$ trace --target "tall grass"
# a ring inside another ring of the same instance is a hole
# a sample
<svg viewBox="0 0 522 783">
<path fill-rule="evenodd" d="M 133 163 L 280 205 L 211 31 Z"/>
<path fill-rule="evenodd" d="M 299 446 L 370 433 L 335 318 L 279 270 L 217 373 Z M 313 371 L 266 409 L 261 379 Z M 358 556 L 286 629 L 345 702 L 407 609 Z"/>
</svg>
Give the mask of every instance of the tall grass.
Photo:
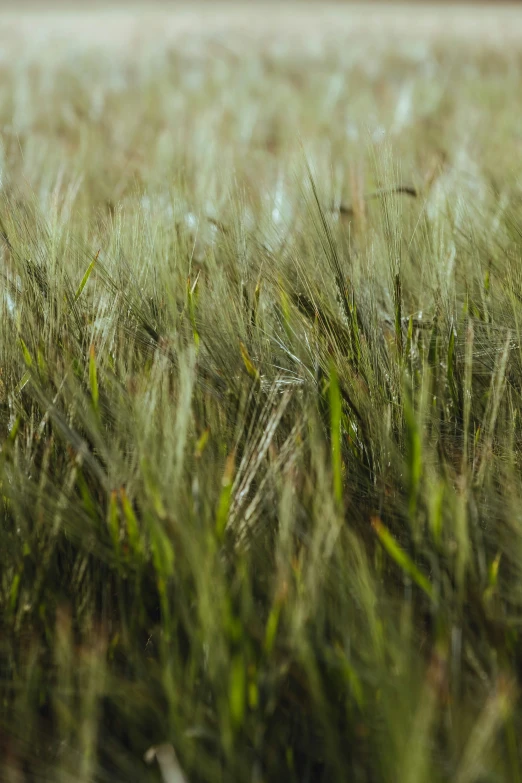
<svg viewBox="0 0 522 783">
<path fill-rule="evenodd" d="M 437 42 L 377 47 L 372 58 L 359 40 L 338 39 L 311 52 L 278 39 L 245 47 L 234 37 L 202 41 L 196 35 L 175 47 L 162 42 L 111 49 L 104 43 L 38 45 L 30 37 L 3 62 L 0 107 L 3 153 L 0 219 L 2 242 L 0 369 L 0 469 L 2 545 L 0 549 L 0 779 L 7 781 L 274 781 L 520 781 L 522 572 L 521 389 L 521 204 L 519 175 L 520 57 L 514 51 L 480 50 Z"/>
</svg>

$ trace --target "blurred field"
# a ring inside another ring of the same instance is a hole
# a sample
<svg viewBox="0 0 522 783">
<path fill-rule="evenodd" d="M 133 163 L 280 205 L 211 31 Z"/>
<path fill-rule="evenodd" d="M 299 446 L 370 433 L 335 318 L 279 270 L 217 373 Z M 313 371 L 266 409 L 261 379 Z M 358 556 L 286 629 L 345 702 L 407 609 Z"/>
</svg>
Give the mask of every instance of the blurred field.
<svg viewBox="0 0 522 783">
<path fill-rule="evenodd" d="M 374 2 L 366 3 L 262 2 L 222 2 L 201 3 L 99 4 L 86 5 L 71 3 L 38 5 L 24 4 L 10 9 L 8 5 L 0 5 L 1 22 L 11 30 L 34 39 L 59 38 L 65 35 L 85 40 L 91 45 L 104 42 L 123 43 L 135 40 L 152 40 L 160 33 L 163 41 L 189 33 L 211 35 L 232 30 L 245 32 L 249 38 L 284 34 L 291 39 L 314 38 L 320 35 L 343 35 L 363 32 L 372 36 L 391 37 L 396 33 L 411 37 L 431 37 L 460 38 L 502 45 L 520 40 L 522 23 L 520 8 L 517 3 L 414 3 Z"/>
<path fill-rule="evenodd" d="M 479 45 L 494 43 L 498 46 L 521 41 L 522 33 L 522 14 L 517 3 L 418 3 L 372 2 L 368 3 L 290 2 L 224 2 L 197 3 L 102 4 L 46 3 L 44 9 L 36 3 L 21 4 L 15 8 L 0 5 L 0 18 L 5 31 L 34 41 L 55 40 L 66 37 L 75 42 L 85 41 L 89 46 L 106 43 L 113 45 L 157 40 L 158 34 L 162 42 L 183 38 L 186 34 L 212 36 L 227 32 L 244 33 L 249 40 L 284 36 L 291 42 L 304 44 L 324 35 L 337 38 L 350 34 L 358 35 L 362 33 L 392 41 L 395 35 L 411 38 L 459 39 Z"/>
<path fill-rule="evenodd" d="M 198 5 L 0 11 L 0 779 L 4 783 L 51 781 L 59 783 L 257 783 L 284 780 L 290 783 L 522 783 L 522 582 L 522 13 L 514 6 L 224 4 Z"/>
</svg>

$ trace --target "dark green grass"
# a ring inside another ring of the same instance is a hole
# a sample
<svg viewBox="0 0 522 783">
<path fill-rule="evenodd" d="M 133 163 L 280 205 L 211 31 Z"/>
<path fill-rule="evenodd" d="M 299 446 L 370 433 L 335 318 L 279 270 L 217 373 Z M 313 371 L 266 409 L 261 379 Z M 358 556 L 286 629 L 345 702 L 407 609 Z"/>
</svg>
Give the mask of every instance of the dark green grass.
<svg viewBox="0 0 522 783">
<path fill-rule="evenodd" d="M 53 192 L 53 158 L 33 174 L 39 187 L 24 188 L 19 159 L 12 150 L 1 199 L 0 471 L 2 544 L 0 551 L 0 777 L 7 781 L 176 781 L 182 772 L 189 781 L 515 782 L 522 779 L 519 747 L 522 600 L 520 266 L 522 212 L 509 107 L 502 115 L 504 137 L 513 153 L 509 170 L 502 149 L 461 173 L 467 147 L 459 135 L 478 77 L 457 68 L 453 91 L 442 87 L 445 58 L 433 55 L 438 76 L 427 77 L 407 60 L 384 59 L 381 71 L 428 81 L 440 127 L 435 141 L 418 126 L 387 146 L 371 143 L 365 175 L 348 166 L 340 190 L 325 160 L 322 121 L 302 117 L 342 72 L 354 79 L 355 100 L 386 107 L 393 90 L 384 78 L 382 102 L 374 83 L 340 58 L 314 72 L 319 86 L 289 86 L 294 59 L 273 62 L 272 85 L 291 98 L 289 131 L 272 129 L 281 171 L 264 173 L 272 187 L 270 201 L 248 167 L 256 162 L 256 139 L 234 152 L 235 174 L 219 185 L 231 147 L 207 149 L 200 138 L 186 143 L 186 160 L 168 187 L 160 188 L 162 164 L 147 158 L 134 181 L 122 161 L 106 162 L 108 129 L 149 96 L 147 132 L 160 144 L 163 98 L 153 81 L 133 82 L 110 103 L 100 135 L 79 120 L 63 133 L 77 143 Z M 225 70 L 226 84 L 245 89 L 231 115 L 230 145 L 265 87 L 249 58 L 252 74 Z M 222 94 L 205 69 L 207 81 L 184 116 L 189 122 L 216 107 Z M 517 81 L 513 63 L 497 54 L 489 78 L 505 96 Z M 65 143 L 58 134 L 62 105 L 58 88 L 46 143 L 57 153 Z M 163 764 L 145 762 L 148 749 L 163 745 Z M 487 83 L 480 102 L 481 117 L 492 118 Z M 162 63 L 169 85 L 179 78 L 167 55 Z M 422 90 L 413 109 L 429 125 Z M 36 127 L 20 140 L 30 156 Z M 428 177 L 420 165 L 438 155 L 445 146 Z M 476 127 L 475 144 L 487 144 L 487 133 Z M 95 83 L 110 78 L 91 63 Z M 267 113 L 282 114 L 263 94 Z M 343 143 L 334 133 L 333 163 Z M 488 63 L 474 54 L 479 75 Z M 293 132 L 305 127 L 302 149 Z M 80 157 L 91 149 L 92 169 Z M 294 145 L 296 163 L 283 156 Z M 75 160 L 84 180 L 75 182 Z"/>
</svg>

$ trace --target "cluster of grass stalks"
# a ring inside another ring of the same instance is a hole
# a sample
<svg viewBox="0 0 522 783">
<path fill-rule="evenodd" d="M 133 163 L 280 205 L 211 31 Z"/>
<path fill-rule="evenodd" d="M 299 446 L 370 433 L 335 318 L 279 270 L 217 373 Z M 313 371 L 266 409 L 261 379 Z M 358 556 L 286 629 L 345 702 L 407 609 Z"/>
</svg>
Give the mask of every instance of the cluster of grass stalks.
<svg viewBox="0 0 522 783">
<path fill-rule="evenodd" d="M 78 37 L 49 43 L 35 35 L 6 41 L 0 66 L 1 185 L 0 370 L 0 778 L 7 783 L 114 781 L 351 781 L 355 783 L 520 782 L 522 571 L 521 391 L 522 387 L 522 190 L 519 175 L 522 60 L 517 52 L 435 40 L 394 42 L 350 37 L 349 32 L 290 44 L 283 33 L 261 43 L 220 34 L 115 46 Z"/>
</svg>

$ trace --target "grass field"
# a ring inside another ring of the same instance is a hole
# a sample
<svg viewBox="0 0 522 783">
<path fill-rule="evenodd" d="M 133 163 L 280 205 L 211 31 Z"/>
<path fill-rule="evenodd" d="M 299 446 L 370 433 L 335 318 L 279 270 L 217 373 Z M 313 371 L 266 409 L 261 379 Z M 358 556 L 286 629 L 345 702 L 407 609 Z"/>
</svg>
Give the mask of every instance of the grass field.
<svg viewBox="0 0 522 783">
<path fill-rule="evenodd" d="M 0 781 L 70 783 L 196 782 L 522 783 L 522 572 L 522 13 L 515 6 L 474 9 L 466 6 L 211 5 L 204 7 L 0 13 L 0 520 Z"/>
</svg>

